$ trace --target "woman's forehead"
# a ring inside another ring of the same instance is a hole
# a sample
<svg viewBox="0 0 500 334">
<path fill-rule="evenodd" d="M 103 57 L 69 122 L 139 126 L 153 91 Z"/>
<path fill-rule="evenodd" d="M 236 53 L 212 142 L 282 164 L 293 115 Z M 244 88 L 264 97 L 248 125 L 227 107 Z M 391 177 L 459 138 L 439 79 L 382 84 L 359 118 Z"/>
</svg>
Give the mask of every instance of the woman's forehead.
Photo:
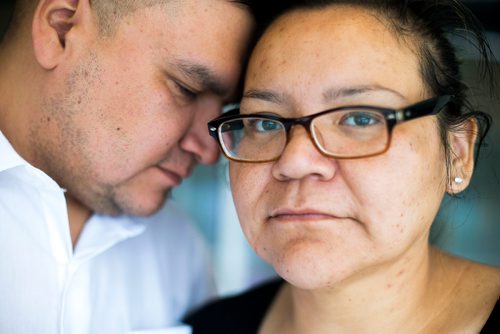
<svg viewBox="0 0 500 334">
<path fill-rule="evenodd" d="M 408 49 L 407 43 L 400 43 L 401 39 L 390 26 L 388 22 L 376 16 L 375 12 L 361 7 L 343 6 L 336 5 L 321 9 L 312 9 L 296 10 L 284 15 L 269 27 L 258 43 L 254 53 L 263 53 L 279 51 L 279 49 L 285 49 L 291 52 L 295 50 L 315 56 L 319 56 L 316 52 L 327 53 L 329 49 L 336 54 L 351 53 L 356 52 L 360 53 L 366 49 L 372 47 L 374 51 L 390 48 Z M 289 54 L 282 54 L 282 58 L 288 58 Z"/>
<path fill-rule="evenodd" d="M 319 91 L 329 88 L 340 90 L 350 87 L 369 86 L 380 86 L 398 92 L 406 96 L 422 96 L 422 81 L 419 60 L 415 52 L 397 38 L 387 25 L 377 18 L 369 11 L 357 7 L 333 6 L 327 9 L 315 10 L 299 10 L 285 15 L 269 28 L 259 42 L 251 58 L 247 74 L 245 90 L 262 88 L 262 85 L 271 88 L 296 86 L 299 91 L 308 87 Z"/>
</svg>

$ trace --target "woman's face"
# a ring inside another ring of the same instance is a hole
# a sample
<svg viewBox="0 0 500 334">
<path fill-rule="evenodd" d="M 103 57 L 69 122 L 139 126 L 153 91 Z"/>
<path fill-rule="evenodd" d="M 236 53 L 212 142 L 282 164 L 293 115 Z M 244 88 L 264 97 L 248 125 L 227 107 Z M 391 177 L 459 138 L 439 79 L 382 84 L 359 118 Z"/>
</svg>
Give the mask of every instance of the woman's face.
<svg viewBox="0 0 500 334">
<path fill-rule="evenodd" d="M 367 273 L 392 263 L 403 263 L 414 254 L 423 254 L 428 244 L 428 233 L 446 188 L 446 170 L 436 117 L 429 116 L 402 123 L 394 128 L 391 145 L 387 153 L 369 158 L 339 160 L 322 155 L 316 148 L 303 126 L 296 126 L 291 130 L 288 145 L 279 160 L 268 163 L 230 163 L 230 178 L 236 206 L 243 230 L 251 245 L 262 258 L 274 266 L 277 272 L 291 283 L 304 288 L 328 287 L 335 283 Z M 251 58 L 246 78 L 241 113 L 269 112 L 285 117 L 298 117 L 341 106 L 361 104 L 393 108 L 400 108 L 430 97 L 426 92 L 421 76 L 418 58 L 407 42 L 396 38 L 383 22 L 360 8 L 334 6 L 329 9 L 293 12 L 280 19 L 263 36 Z"/>
</svg>

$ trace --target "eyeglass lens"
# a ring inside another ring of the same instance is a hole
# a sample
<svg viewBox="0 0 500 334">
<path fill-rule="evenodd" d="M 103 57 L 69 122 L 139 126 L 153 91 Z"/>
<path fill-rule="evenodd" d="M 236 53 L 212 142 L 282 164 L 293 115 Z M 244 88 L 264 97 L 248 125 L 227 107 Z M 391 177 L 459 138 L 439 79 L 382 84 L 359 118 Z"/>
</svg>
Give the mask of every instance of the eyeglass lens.
<svg viewBox="0 0 500 334">
<path fill-rule="evenodd" d="M 323 114 L 314 118 L 311 123 L 311 133 L 316 145 L 324 154 L 343 158 L 364 156 L 379 153 L 385 150 L 389 141 L 389 133 L 386 119 L 383 113 L 368 109 L 346 109 Z M 227 155 L 235 159 L 249 161 L 265 161 L 277 159 L 283 152 L 287 143 L 287 131 L 285 126 L 282 122 L 266 118 L 253 117 L 231 120 L 224 123 L 219 127 L 219 135 Z"/>
</svg>

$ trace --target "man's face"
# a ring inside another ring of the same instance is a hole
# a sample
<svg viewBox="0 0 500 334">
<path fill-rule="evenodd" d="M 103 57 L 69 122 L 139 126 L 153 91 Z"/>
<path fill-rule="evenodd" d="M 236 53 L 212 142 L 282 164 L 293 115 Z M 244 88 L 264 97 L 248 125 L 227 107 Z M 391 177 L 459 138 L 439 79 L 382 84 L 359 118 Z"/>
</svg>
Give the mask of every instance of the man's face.
<svg viewBox="0 0 500 334">
<path fill-rule="evenodd" d="M 60 82 L 50 83 L 44 102 L 41 119 L 33 122 L 32 131 L 39 165 L 74 197 L 91 210 L 107 213 L 126 213 L 136 215 L 147 215 L 153 213 L 162 205 L 169 190 L 188 176 L 196 163 L 214 163 L 218 156 L 216 144 L 207 135 L 206 122 L 218 114 L 222 105 L 234 94 L 252 25 L 252 19 L 244 7 L 227 1 L 207 1 L 183 0 L 139 10 L 124 18 L 110 38 L 102 38 L 96 30 L 82 44 L 81 49 L 75 48 L 68 62 L 58 68 Z"/>
</svg>

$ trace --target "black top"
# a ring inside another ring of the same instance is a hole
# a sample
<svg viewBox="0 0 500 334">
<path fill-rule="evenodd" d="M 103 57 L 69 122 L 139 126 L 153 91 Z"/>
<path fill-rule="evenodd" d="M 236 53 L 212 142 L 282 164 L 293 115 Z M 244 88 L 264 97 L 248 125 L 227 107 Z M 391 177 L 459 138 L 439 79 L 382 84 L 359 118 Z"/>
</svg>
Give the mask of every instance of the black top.
<svg viewBox="0 0 500 334">
<path fill-rule="evenodd" d="M 283 280 L 273 280 L 234 297 L 224 298 L 208 304 L 186 318 L 184 322 L 192 326 L 193 330 L 192 334 L 256 334 L 266 313 L 276 294 L 283 283 Z M 483 334 L 489 334 L 500 333 L 498 329 L 500 325 L 500 300 L 496 305 L 487 322 L 480 333 Z"/>
</svg>

